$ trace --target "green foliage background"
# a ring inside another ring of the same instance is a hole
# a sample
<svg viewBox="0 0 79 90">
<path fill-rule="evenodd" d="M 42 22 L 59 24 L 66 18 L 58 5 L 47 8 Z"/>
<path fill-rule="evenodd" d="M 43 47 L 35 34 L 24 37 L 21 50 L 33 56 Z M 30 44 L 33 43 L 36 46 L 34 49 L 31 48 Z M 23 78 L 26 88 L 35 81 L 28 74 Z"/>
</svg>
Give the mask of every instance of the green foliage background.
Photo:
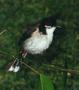
<svg viewBox="0 0 79 90">
<path fill-rule="evenodd" d="M 49 77 L 52 81 L 52 83 L 54 83 L 55 90 L 79 90 L 79 73 L 74 72 L 72 73 L 68 72 L 70 73 L 62 72 L 61 70 L 55 69 L 58 68 L 74 69 L 79 70 L 79 29 L 79 0 L 0 0 L 0 32 L 4 31 L 2 30 L 7 30 L 6 32 L 1 35 L 0 36 L 0 90 L 39 90 L 35 88 L 37 88 L 37 84 L 39 80 L 39 79 L 38 75 L 37 75 L 27 68 L 26 70 L 23 66 L 22 66 L 21 70 L 17 73 L 11 73 L 7 72 L 6 67 L 8 63 L 12 61 L 13 57 L 11 56 L 17 56 L 17 55 L 19 48 L 18 43 L 19 39 L 21 36 L 22 35 L 24 26 L 28 24 L 28 23 L 32 23 L 46 16 L 52 15 L 57 12 L 61 12 L 61 18 L 62 19 L 58 20 L 58 25 L 60 25 L 64 26 L 67 33 L 67 35 L 63 40 L 63 38 L 58 42 L 59 44 L 59 46 L 63 51 L 60 52 L 59 55 L 52 60 L 51 64 L 53 64 L 58 67 L 54 68 L 50 68 L 48 67 L 49 63 L 45 62 L 45 60 L 43 61 L 44 58 L 38 58 L 40 56 L 33 56 L 29 55 L 26 59 L 25 62 L 32 66 L 33 67 L 37 70 L 49 76 Z M 45 67 L 44 64 L 47 64 Z M 41 59 L 41 61 L 39 60 Z M 50 58 L 49 59 L 50 61 Z"/>
</svg>

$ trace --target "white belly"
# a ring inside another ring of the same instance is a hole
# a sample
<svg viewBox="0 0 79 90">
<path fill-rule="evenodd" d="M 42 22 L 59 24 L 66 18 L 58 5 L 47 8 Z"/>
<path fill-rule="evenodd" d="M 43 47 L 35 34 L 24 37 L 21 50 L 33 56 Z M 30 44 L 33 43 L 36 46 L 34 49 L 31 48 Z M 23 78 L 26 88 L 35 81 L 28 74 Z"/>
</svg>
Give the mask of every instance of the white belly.
<svg viewBox="0 0 79 90">
<path fill-rule="evenodd" d="M 35 36 L 30 38 L 26 40 L 25 39 L 24 46 L 23 45 L 24 49 L 25 50 L 29 53 L 34 54 L 40 54 L 41 53 L 49 47 L 52 41 L 53 35 L 47 36 L 49 35 L 37 35 L 39 36 Z"/>
</svg>

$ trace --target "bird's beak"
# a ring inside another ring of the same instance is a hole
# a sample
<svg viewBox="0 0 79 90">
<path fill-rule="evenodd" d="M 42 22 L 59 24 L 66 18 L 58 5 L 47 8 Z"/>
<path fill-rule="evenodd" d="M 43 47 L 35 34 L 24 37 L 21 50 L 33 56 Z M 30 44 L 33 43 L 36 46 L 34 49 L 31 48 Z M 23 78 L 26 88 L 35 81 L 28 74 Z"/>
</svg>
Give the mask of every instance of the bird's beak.
<svg viewBox="0 0 79 90">
<path fill-rule="evenodd" d="M 55 26 L 58 28 L 63 28 L 60 26 Z"/>
<path fill-rule="evenodd" d="M 63 31 L 63 27 L 59 26 L 56 26 L 56 30 L 61 30 L 62 29 Z"/>
</svg>

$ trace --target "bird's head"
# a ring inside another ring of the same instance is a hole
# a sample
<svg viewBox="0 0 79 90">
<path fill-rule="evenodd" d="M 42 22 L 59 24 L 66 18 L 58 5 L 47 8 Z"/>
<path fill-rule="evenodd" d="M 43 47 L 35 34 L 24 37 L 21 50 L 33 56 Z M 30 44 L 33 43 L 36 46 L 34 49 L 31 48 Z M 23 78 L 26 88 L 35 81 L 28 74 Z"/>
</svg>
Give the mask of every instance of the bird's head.
<svg viewBox="0 0 79 90">
<path fill-rule="evenodd" d="M 56 29 L 57 25 L 57 18 L 52 16 L 48 16 L 50 17 L 46 17 L 42 19 L 39 26 L 39 29 L 42 33 L 43 31 L 43 34 L 53 33 Z"/>
</svg>

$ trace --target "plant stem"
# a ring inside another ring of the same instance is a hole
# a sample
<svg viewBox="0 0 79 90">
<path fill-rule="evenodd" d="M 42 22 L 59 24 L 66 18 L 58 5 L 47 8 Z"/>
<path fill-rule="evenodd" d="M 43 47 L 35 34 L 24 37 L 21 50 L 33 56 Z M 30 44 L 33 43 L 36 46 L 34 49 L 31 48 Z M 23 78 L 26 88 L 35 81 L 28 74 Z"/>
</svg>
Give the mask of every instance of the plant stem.
<svg viewBox="0 0 79 90">
<path fill-rule="evenodd" d="M 79 75 L 79 70 L 66 69 L 62 68 L 59 67 L 52 64 L 53 65 L 48 65 L 48 67 L 55 68 L 57 70 L 59 70 L 63 72 L 67 72 L 74 73 L 78 73 Z"/>
<path fill-rule="evenodd" d="M 20 60 L 21 63 L 30 69 L 37 74 L 40 75 L 40 73 L 32 67 L 25 63 L 21 61 Z"/>
</svg>

